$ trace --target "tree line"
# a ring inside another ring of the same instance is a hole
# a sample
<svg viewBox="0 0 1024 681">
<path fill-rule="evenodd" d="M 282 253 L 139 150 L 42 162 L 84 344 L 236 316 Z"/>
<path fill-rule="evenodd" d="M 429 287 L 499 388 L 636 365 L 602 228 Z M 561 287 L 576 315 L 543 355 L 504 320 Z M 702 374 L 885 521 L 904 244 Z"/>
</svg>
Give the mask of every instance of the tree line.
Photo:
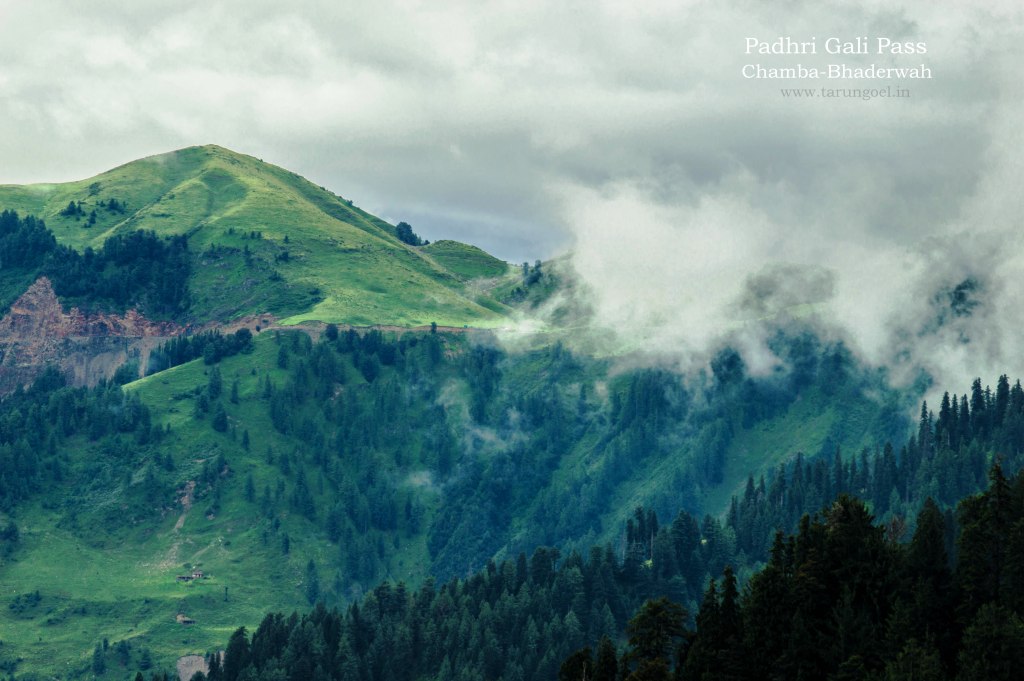
<svg viewBox="0 0 1024 681">
<path fill-rule="evenodd" d="M 928 498 L 912 523 L 900 524 L 888 507 L 889 520 L 878 526 L 868 504 L 848 494 L 863 465 L 837 457 L 842 467 L 800 459 L 771 481 L 806 504 L 818 503 L 819 495 L 792 492 L 820 485 L 821 494 L 836 495 L 819 515 L 803 513 L 788 537 L 778 526 L 762 528 L 768 537 L 767 564 L 756 570 L 757 552 L 741 540 L 734 511 L 723 522 L 709 515 L 700 520 L 683 510 L 666 526 L 652 509 L 638 508 L 624 526 L 622 547 L 594 546 L 587 556 L 546 547 L 502 562 L 492 561 L 471 577 L 427 584 L 415 591 L 385 582 L 343 613 L 320 607 L 305 615 L 269 615 L 251 637 L 241 629 L 230 639 L 240 662 L 213 669 L 211 679 L 308 679 L 561 679 L 929 678 L 942 679 L 1005 678 L 1018 662 L 1003 664 L 983 651 L 995 647 L 1013 661 L 1024 646 L 1020 593 L 1024 593 L 1024 475 L 1008 480 L 998 463 L 988 471 L 989 490 L 964 500 L 955 514 Z M 924 425 L 898 453 L 888 446 L 873 461 L 884 471 L 887 451 L 896 464 L 895 484 L 910 475 L 909 499 L 933 485 L 923 463 L 935 457 L 939 419 L 924 418 Z M 998 427 L 980 427 L 956 445 L 981 451 L 986 467 L 994 450 L 1007 451 Z M 777 508 L 785 497 L 759 494 L 751 479 L 744 501 L 747 507 Z M 673 400 L 638 407 L 657 411 Z M 909 543 L 901 543 L 909 526 L 915 528 Z M 1017 417 L 1009 405 L 1003 425 Z M 749 587 L 741 591 L 739 567 Z M 1017 404 L 1012 387 L 1006 405 Z"/>
<path fill-rule="evenodd" d="M 809 458 L 799 454 L 792 463 L 782 465 L 767 478 L 748 479 L 743 495 L 732 499 L 725 524 L 734 531 L 738 548 L 757 561 L 767 559 L 773 527 L 793 530 L 806 509 L 821 507 L 844 492 L 869 501 L 876 516 L 898 528 L 913 530 L 912 521 L 925 498 L 933 499 L 950 514 L 958 500 L 983 488 L 992 451 L 998 452 L 1007 470 L 1019 470 L 1024 464 L 1024 391 L 1019 380 L 1011 384 L 1007 375 L 998 377 L 995 392 L 975 378 L 970 391 L 958 398 L 945 392 L 937 415 L 922 402 L 918 425 L 906 444 L 896 449 L 890 444 L 846 458 L 837 448 L 831 457 Z"/>
<path fill-rule="evenodd" d="M 676 451 L 664 432 L 714 432 L 726 411 L 740 411 L 770 392 L 724 365 L 721 378 L 709 384 L 702 406 L 671 375 L 649 370 L 619 376 L 606 405 L 585 388 L 586 362 L 556 345 L 513 360 L 495 348 L 434 334 L 357 333 L 329 327 L 317 344 L 305 333 L 276 333 L 278 379 L 264 376 L 259 396 L 275 429 L 306 446 L 258 451 L 282 473 L 275 481 L 235 480 L 222 453 L 205 463 L 196 490 L 214 509 L 229 486 L 242 485 L 266 529 L 263 535 L 289 553 L 292 543 L 279 521 L 284 512 L 316 524 L 338 547 L 337 559 L 324 565 L 308 564 L 303 594 L 310 602 L 356 600 L 362 611 L 378 591 L 371 586 L 400 542 L 424 531 L 442 584 L 429 587 L 452 619 L 444 633 L 424 634 L 410 621 L 373 622 L 392 632 L 403 623 L 413 641 L 432 641 L 431 656 L 416 659 L 422 677 L 554 678 L 563 660 L 579 647 L 607 636 L 620 657 L 630 616 L 644 601 L 662 596 L 696 614 L 710 578 L 732 565 L 745 582 L 759 560 L 770 559 L 774 528 L 796 529 L 788 509 L 828 504 L 821 496 L 859 491 L 865 470 L 870 491 L 889 451 L 895 464 L 894 485 L 907 494 L 896 514 L 888 507 L 887 536 L 901 536 L 893 519 L 933 482 L 927 464 L 955 441 L 959 452 L 979 451 L 984 471 L 993 448 L 1008 452 L 1006 466 L 1015 468 L 1019 447 L 1001 450 L 1020 410 L 1019 387 L 996 388 L 967 410 L 972 429 L 944 438 L 952 421 L 923 408 L 924 423 L 905 447 L 880 449 L 881 462 L 864 467 L 858 459 L 799 459 L 742 497 L 725 519 L 692 516 L 681 493 L 671 522 L 661 523 L 656 507 L 638 508 L 624 524 L 619 541 L 583 552 L 542 548 L 529 555 L 500 534 L 511 527 L 510 512 L 530 520 L 523 542 L 543 546 L 562 518 L 533 515 L 531 500 L 547 495 L 559 452 L 584 440 L 592 447 L 620 448 L 638 458 Z M 0 407 L 0 452 L 11 451 L 0 468 L 8 508 L 68 472 L 71 437 L 99 456 L 83 463 L 82 485 L 125 485 L 139 504 L 128 513 L 154 512 L 153 499 L 170 498 L 173 464 L 158 445 L 165 436 L 138 399 L 106 384 L 90 390 L 68 388 L 57 372 L 47 372 L 36 384 L 5 399 Z M 224 379 L 215 360 L 207 372 L 207 384 L 191 395 L 200 417 L 218 431 L 218 417 L 237 399 L 235 382 Z M 424 466 L 446 482 L 446 508 L 430 516 L 415 491 L 395 484 L 401 471 Z M 603 489 L 592 482 L 553 498 L 576 499 L 575 517 L 597 526 L 605 509 L 594 501 Z M 487 441 L 456 441 L 454 434 L 484 427 L 521 444 L 505 451 L 489 449 Z M 476 631 L 486 605 L 492 615 L 522 602 L 527 614 Z M 366 658 L 362 679 L 407 678 Z M 244 449 L 252 447 L 243 423 L 226 424 L 222 430 Z M 997 404 L 1006 404 L 1002 420 L 970 419 L 979 412 L 994 414 Z M 389 633 L 378 641 L 379 652 L 401 643 Z M 946 549 L 951 555 L 953 525 L 944 515 Z M 17 541 L 17 527 L 4 531 L 5 541 Z M 743 530 L 740 519 L 762 519 Z M 792 398 L 775 386 L 780 403 Z M 490 561 L 500 551 L 512 560 Z M 750 407 L 761 414 L 778 406 Z M 480 570 L 465 578 L 473 560 Z M 465 392 L 453 399 L 452 385 Z M 878 500 L 892 492 L 879 488 Z"/>
<path fill-rule="evenodd" d="M 634 370 L 610 379 L 607 397 L 590 388 L 608 369 L 595 360 L 577 356 L 559 344 L 514 356 L 495 346 L 441 333 L 390 335 L 374 329 L 362 333 L 329 325 L 317 343 L 305 332 L 274 331 L 277 372 L 263 372 L 257 396 L 274 429 L 291 444 L 257 444 L 242 421 L 234 416 L 238 380 L 217 379 L 185 396 L 193 400 L 193 415 L 281 471 L 274 480 L 240 480 L 267 526 L 267 541 L 293 547 L 275 520 L 287 511 L 314 524 L 339 549 L 335 560 L 325 566 L 325 592 L 339 598 L 357 597 L 385 573 L 392 556 L 410 539 L 425 533 L 432 573 L 443 579 L 483 566 L 491 556 L 577 540 L 582 546 L 604 532 L 616 490 L 641 468 L 662 460 L 673 471 L 671 482 L 653 494 L 648 507 L 661 515 L 698 507 L 701 490 L 721 480 L 723 462 L 739 417 L 750 411 L 751 423 L 778 413 L 822 376 L 836 389 L 854 393 L 863 385 L 855 375 L 838 376 L 833 355 L 810 343 L 789 351 L 791 357 L 804 358 L 800 374 L 777 385 L 764 386 L 747 376 L 737 356 L 703 387 L 685 387 L 674 374 L 657 370 Z M 705 573 L 715 574 L 736 547 L 735 531 L 714 518 L 690 517 L 687 522 L 702 529 L 708 539 L 699 564 L 689 560 L 694 547 L 679 548 L 696 585 Z M 239 339 L 204 335 L 172 340 L 156 355 L 165 365 L 203 355 L 208 364 L 218 362 L 217 343 L 234 348 Z M 574 484 L 558 480 L 557 469 L 576 458 L 603 463 Z M 419 488 L 405 483 L 410 470 L 421 471 L 427 484 Z M 430 493 L 443 484 L 445 503 L 430 510 Z M 700 586 L 682 589 L 693 602 L 700 598 Z"/>
<path fill-rule="evenodd" d="M 629 622 L 630 641 L 622 653 L 602 654 L 609 642 L 602 640 L 596 658 L 588 646 L 573 653 L 560 666 L 559 680 L 624 678 L 628 681 L 783 679 L 876 679 L 880 681 L 1009 680 L 1019 678 L 1024 655 L 1024 475 L 1007 478 L 998 462 L 988 471 L 989 488 L 960 502 L 956 512 L 956 541 L 951 548 L 949 519 L 932 499 L 926 499 L 916 519 L 916 530 L 908 543 L 898 542 L 887 525 L 878 525 L 865 503 L 844 493 L 815 517 L 804 516 L 795 535 L 775 534 L 768 562 L 741 591 L 731 567 L 708 586 L 691 628 L 685 610 L 666 599 L 647 601 Z"/>
<path fill-rule="evenodd" d="M 70 479 L 74 470 L 74 484 L 98 485 L 122 479 L 124 469 L 145 467 L 144 483 L 135 497 L 142 509 L 148 506 L 143 500 L 152 493 L 169 493 L 170 482 L 156 476 L 167 466 L 163 457 L 146 458 L 147 445 L 159 443 L 166 434 L 165 430 L 153 424 L 150 411 L 136 395 L 125 394 L 116 384 L 103 382 L 92 388 L 70 388 L 61 372 L 51 368 L 46 370 L 26 389 L 19 387 L 0 402 L 0 511 L 11 512 L 16 505 L 53 484 Z M 71 456 L 71 442 L 77 447 L 88 447 L 96 455 L 87 459 Z M 3 533 L 7 541 L 18 539 L 14 521 Z"/>
<path fill-rule="evenodd" d="M 776 533 L 769 561 L 742 590 L 730 566 L 706 586 L 700 606 L 692 612 L 654 589 L 634 591 L 614 553 L 595 546 L 588 559 L 546 548 L 499 563 L 492 562 L 473 576 L 438 585 L 431 580 L 416 590 L 384 583 L 342 612 L 319 605 L 307 614 L 268 614 L 253 633 L 239 627 L 227 642 L 223 662 L 212 657 L 208 679 L 230 681 L 297 680 L 532 679 L 653 681 L 675 679 L 1015 679 L 1024 658 L 1024 476 L 1007 479 L 998 465 L 991 468 L 989 489 L 960 503 L 955 554 L 947 550 L 948 525 L 935 502 L 925 501 L 909 543 L 896 542 L 884 525 L 877 525 L 866 504 L 844 493 L 817 515 L 804 517 L 796 534 Z"/>
<path fill-rule="evenodd" d="M 202 357 L 206 365 L 213 365 L 228 357 L 241 353 L 251 352 L 254 346 L 252 333 L 245 327 L 231 334 L 226 335 L 217 330 L 205 331 L 191 335 L 182 335 L 172 338 L 151 353 L 146 373 L 149 375 Z"/>
<path fill-rule="evenodd" d="M 191 303 L 187 280 L 192 268 L 186 236 L 160 237 L 150 231 L 133 231 L 109 236 L 98 250 L 88 247 L 81 253 L 70 247 L 58 244 L 53 232 L 47 228 L 44 221 L 33 216 L 20 217 L 15 211 L 5 210 L 0 215 L 0 268 L 49 277 L 57 294 L 68 304 L 90 311 L 122 311 L 135 306 L 148 316 L 160 319 L 173 318 L 185 312 Z"/>
</svg>

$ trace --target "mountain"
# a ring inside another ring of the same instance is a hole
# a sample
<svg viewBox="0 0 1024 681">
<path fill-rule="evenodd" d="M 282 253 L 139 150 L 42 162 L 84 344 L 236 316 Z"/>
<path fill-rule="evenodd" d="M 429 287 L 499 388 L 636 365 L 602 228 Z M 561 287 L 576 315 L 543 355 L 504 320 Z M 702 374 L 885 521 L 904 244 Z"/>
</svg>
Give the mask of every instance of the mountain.
<svg viewBox="0 0 1024 681">
<path fill-rule="evenodd" d="M 254 627 L 268 610 L 292 610 L 320 602 L 342 607 L 384 592 L 382 579 L 414 587 L 519 564 L 518 555 L 540 555 L 530 572 L 601 545 L 613 579 L 636 582 L 665 547 L 656 519 L 679 518 L 675 552 L 685 577 L 671 581 L 673 595 L 694 609 L 708 578 L 729 560 L 746 570 L 764 558 L 770 517 L 788 523 L 798 512 L 827 503 L 832 486 L 826 468 L 809 469 L 798 500 L 782 508 L 730 504 L 765 475 L 767 490 L 806 462 L 843 461 L 905 439 L 911 397 L 889 389 L 882 374 L 862 368 L 844 346 L 795 328 L 773 334 L 767 343 L 782 362 L 771 375 L 749 375 L 738 352 L 724 347 L 703 374 L 684 377 L 623 351 L 614 355 L 579 352 L 578 329 L 558 322 L 586 315 L 563 295 L 574 283 L 558 261 L 511 267 L 475 247 L 446 240 L 420 246 L 407 224 L 392 227 L 287 171 L 217 147 L 198 147 L 138 161 L 82 182 L 0 189 L 0 289 L 8 308 L 0 324 L 0 376 L 8 392 L 0 401 L 0 603 L 0 671 L 120 679 L 138 669 L 169 669 L 178 658 L 220 647 L 238 625 Z M 554 308 L 546 333 L 512 348 L 490 326 L 505 324 L 507 305 Z M 609 618 L 599 613 L 604 633 L 623 623 L 626 601 Z M 573 617 L 596 622 L 581 600 Z M 877 488 L 888 503 L 895 482 Z"/>
<path fill-rule="evenodd" d="M 81 251 L 90 248 L 99 251 L 110 237 L 147 229 L 161 236 L 187 236 L 191 260 L 188 308 L 175 322 L 198 324 L 250 315 L 269 315 L 286 325 L 311 320 L 361 325 L 380 324 L 490 327 L 500 324 L 507 308 L 478 287 L 466 286 L 466 280 L 479 276 L 501 277 L 509 267 L 478 249 L 449 241 L 420 248 L 401 242 L 394 227 L 331 192 L 277 166 L 209 144 L 137 160 L 91 178 L 67 183 L 0 187 L 0 209 L 41 217 L 60 243 Z"/>
<path fill-rule="evenodd" d="M 681 507 L 704 519 L 703 532 L 714 534 L 731 492 L 740 491 L 748 473 L 768 473 L 797 453 L 854 452 L 902 432 L 901 405 L 876 399 L 881 387 L 832 348 L 780 339 L 778 349 L 803 369 L 798 376 L 751 380 L 739 366 L 701 386 L 687 386 L 667 371 L 622 368 L 612 361 L 576 355 L 556 344 L 524 352 L 505 351 L 488 331 L 364 331 L 301 328 L 193 336 L 187 353 L 179 336 L 150 354 L 189 360 L 125 385 L 101 384 L 91 389 L 67 387 L 55 371 L 0 403 L 0 533 L 17 537 L 0 548 L 0 597 L 13 607 L 0 610 L 0 662 L 18 670 L 88 677 L 94 648 L 105 639 L 127 657 L 122 668 L 110 652 L 108 679 L 137 668 L 148 658 L 165 668 L 180 656 L 219 646 L 238 624 L 254 627 L 266 611 L 306 607 L 316 599 L 338 606 L 361 598 L 384 579 L 417 586 L 432 578 L 445 580 L 545 545 L 584 551 L 593 543 L 619 547 L 624 526 L 639 505 L 670 519 Z M 711 561 L 680 588 L 688 599 L 697 599 Z M 181 580 L 198 567 L 205 578 Z"/>
<path fill-rule="evenodd" d="M 642 537 L 620 557 L 598 546 L 586 556 L 540 548 L 531 558 L 503 561 L 464 579 L 415 589 L 383 583 L 356 608 L 340 611 L 318 607 L 290 616 L 269 612 L 255 631 L 239 628 L 223 641 L 226 651 L 223 669 L 214 657 L 208 658 L 210 679 L 271 681 L 282 676 L 366 681 L 474 679 L 651 680 L 875 679 L 898 681 L 958 679 L 1017 680 L 1024 661 L 1024 475 L 1008 479 L 997 464 L 990 468 L 988 490 L 959 501 L 956 516 L 925 500 L 910 533 L 902 520 L 879 523 L 867 504 L 842 491 L 815 517 L 803 516 L 798 533 L 776 535 L 767 563 L 745 576 L 732 567 L 743 553 L 728 555 L 728 535 L 701 529 L 684 512 L 655 531 L 652 550 L 644 533 L 651 518 L 639 512 L 633 527 Z M 679 604 L 680 585 L 690 581 L 693 567 L 714 559 L 724 557 L 697 606 Z M 776 500 L 749 497 L 754 506 L 775 506 Z M 841 491 L 850 483 L 837 479 Z"/>
</svg>

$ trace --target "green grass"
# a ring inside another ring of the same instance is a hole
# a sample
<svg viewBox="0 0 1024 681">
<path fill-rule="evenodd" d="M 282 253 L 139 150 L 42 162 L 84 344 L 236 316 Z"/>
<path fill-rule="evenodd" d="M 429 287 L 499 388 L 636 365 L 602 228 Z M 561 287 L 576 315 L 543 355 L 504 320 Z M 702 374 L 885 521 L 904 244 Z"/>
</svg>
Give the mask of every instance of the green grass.
<svg viewBox="0 0 1024 681">
<path fill-rule="evenodd" d="M 803 396 L 779 417 L 759 423 L 748 429 L 737 430 L 727 453 L 723 484 L 708 490 L 705 497 L 705 508 L 724 513 L 732 495 L 741 494 L 748 475 L 754 475 L 755 479 L 800 452 L 807 455 L 816 453 L 825 441 L 837 416 L 835 409 L 827 403 L 823 403 L 810 396 Z"/>
<path fill-rule="evenodd" d="M 277 367 L 277 332 L 258 333 L 253 351 L 224 359 L 219 365 L 231 433 L 214 432 L 209 419 L 195 420 L 195 389 L 207 386 L 210 367 L 197 360 L 145 378 L 124 387 L 150 408 L 155 424 L 171 430 L 160 446 L 143 451 L 151 458 L 170 452 L 175 469 L 162 475 L 177 488 L 199 478 L 205 464 L 224 454 L 229 467 L 218 514 L 207 517 L 212 498 L 197 498 L 180 529 L 175 529 L 183 508 L 167 499 L 138 501 L 145 463 L 99 485 L 58 485 L 35 502 L 16 509 L 24 543 L 0 570 L 0 662 L 13 651 L 26 659 L 19 670 L 55 675 L 88 668 L 96 642 L 129 640 L 152 651 L 155 659 L 166 666 L 179 656 L 223 646 L 236 626 L 255 627 L 266 612 L 307 608 L 303 592 L 306 562 L 315 559 L 325 589 L 348 555 L 346 543 L 332 544 L 319 527 L 290 510 L 286 499 L 274 507 L 279 530 L 244 493 L 244 481 L 251 474 L 258 494 L 283 478 L 290 492 L 296 479 L 265 459 L 267 448 L 309 458 L 307 442 L 279 433 L 270 422 L 268 403 L 261 396 L 264 379 L 284 387 L 291 373 Z M 539 489 L 510 512 L 506 548 L 534 532 L 544 496 L 550 492 L 565 493 L 560 499 L 579 499 L 579 489 L 594 482 L 609 461 L 607 409 L 614 393 L 624 394 L 630 374 L 618 372 L 614 361 L 570 357 L 550 347 L 507 356 L 501 363 L 501 391 L 524 398 L 554 389 L 572 406 L 584 385 L 593 419 L 561 450 Z M 807 389 L 783 412 L 748 428 L 736 425 L 722 485 L 704 490 L 703 511 L 720 514 L 751 473 L 757 475 L 801 452 L 815 454 L 828 437 L 841 443 L 848 455 L 856 453 L 872 428 L 880 407 L 859 388 L 849 387 L 849 394 L 825 394 L 820 387 Z M 599 511 L 600 530 L 558 541 L 567 550 L 618 541 L 625 521 L 635 507 L 670 499 L 673 510 L 682 507 L 672 480 L 698 458 L 689 424 L 663 434 L 677 445 L 643 456 L 612 484 Z M 450 487 L 418 484 L 415 475 L 423 469 L 425 439 L 412 437 L 402 451 L 403 465 L 384 448 L 373 450 L 374 474 L 393 481 L 396 496 L 411 491 L 424 510 L 419 532 L 380 533 L 390 547 L 376 577 L 419 585 L 433 566 L 425 543 L 430 522 L 454 495 Z M 417 378 L 436 386 L 425 406 L 445 402 L 452 432 L 488 437 L 502 433 L 500 424 L 482 425 L 468 421 L 469 387 L 455 360 Z M 84 470 L 98 448 L 81 437 L 64 445 L 72 458 L 68 479 Z M 336 387 L 342 393 L 369 388 L 344 354 L 346 379 Z M 187 585 L 174 581 L 186 564 L 202 566 L 211 579 Z M 472 341 L 463 334 L 442 335 L 447 356 L 467 352 Z M 22 614 L 4 606 L 39 588 L 43 602 Z M 173 620 L 178 611 L 196 619 L 196 626 L 184 627 Z M 355 467 L 343 454 L 337 458 L 344 479 Z M 329 486 L 315 494 L 320 509 L 333 493 Z M 292 551 L 284 556 L 280 548 L 283 532 L 292 539 Z M 313 488 L 318 468 L 303 458 Z M 238 404 L 228 399 L 233 381 L 238 381 Z M 345 581 L 342 596 L 357 596 L 359 591 Z M 150 514 L 130 522 L 142 502 Z M 240 437 L 248 430 L 251 451 L 244 451 Z M 279 333 L 284 343 L 303 329 Z M 408 422 L 420 425 L 419 412 L 409 412 Z M 126 675 L 112 666 L 107 679 Z M 399 375 L 385 372 L 378 382 Z"/>
<path fill-rule="evenodd" d="M 18 268 L 6 268 L 0 267 L 0 310 L 8 310 L 13 302 L 17 300 L 35 280 L 35 273 Z"/>
<path fill-rule="evenodd" d="M 830 437 L 839 444 L 844 455 L 856 455 L 863 447 L 877 444 L 872 437 L 873 418 L 878 414 L 879 405 L 869 397 L 853 391 L 839 399 L 815 388 L 808 390 L 782 413 L 745 428 L 737 424 L 726 457 L 722 484 L 705 487 L 700 506 L 704 512 L 723 517 L 733 495 L 741 495 L 749 474 L 756 478 L 782 463 L 790 461 L 800 452 L 808 456 L 816 454 Z M 572 544 L 584 551 L 590 543 L 617 542 L 626 521 L 637 506 L 649 506 L 666 492 L 677 472 L 685 471 L 698 454 L 692 448 L 695 442 L 691 438 L 680 443 L 677 454 L 637 465 L 632 475 L 617 486 L 611 512 L 603 518 L 601 535 Z M 604 464 L 602 458 L 591 454 L 595 439 L 584 437 L 571 453 L 563 459 L 552 484 L 577 485 Z"/>
<path fill-rule="evenodd" d="M 202 322 L 268 312 L 290 324 L 310 320 L 351 324 L 446 325 L 494 326 L 501 320 L 506 308 L 465 281 L 477 272 L 493 272 L 501 262 L 474 247 L 442 248 L 432 255 L 399 242 L 392 226 L 293 173 L 247 156 L 212 145 L 193 147 L 136 161 L 89 179 L 61 184 L 0 187 L 0 208 L 43 217 L 60 241 L 78 249 L 97 248 L 111 235 L 134 229 L 148 229 L 162 235 L 189 235 L 191 249 L 197 253 L 191 285 L 193 300 L 190 321 Z M 87 228 L 86 220 L 60 216 L 69 201 L 81 201 L 86 215 L 96 209 L 97 225 Z M 112 198 L 128 204 L 124 214 L 111 212 L 97 205 Z M 262 239 L 247 238 L 253 232 L 261 233 Z"/>
<path fill-rule="evenodd" d="M 471 245 L 449 240 L 441 240 L 424 246 L 422 250 L 447 269 L 466 279 L 498 277 L 506 274 L 513 268 L 508 264 L 492 256 L 481 249 Z"/>
<path fill-rule="evenodd" d="M 55 675 L 88 669 L 96 642 L 130 640 L 137 651 L 149 647 L 155 660 L 167 668 L 178 656 L 220 648 L 240 624 L 253 629 L 267 612 L 308 608 L 303 593 L 306 563 L 312 558 L 319 567 L 322 588 L 329 589 L 342 547 L 332 544 L 315 525 L 287 510 L 287 502 L 277 516 L 282 526 L 274 532 L 255 504 L 244 499 L 244 480 L 251 473 L 258 493 L 266 484 L 273 488 L 282 471 L 263 459 L 268 445 L 280 453 L 302 444 L 279 434 L 270 423 L 260 384 L 266 375 L 281 386 L 287 374 L 276 366 L 277 345 L 270 332 L 257 335 L 254 353 L 227 358 L 218 365 L 224 378 L 224 401 L 231 424 L 240 426 L 235 435 L 214 432 L 207 420 L 194 421 L 192 390 L 207 383 L 209 368 L 199 359 L 126 385 L 151 408 L 155 422 L 172 430 L 159 451 L 173 453 L 177 485 L 198 478 L 204 462 L 224 453 L 231 469 L 218 514 L 211 518 L 206 515 L 212 499 L 197 499 L 179 529 L 174 528 L 183 510 L 177 503 L 136 526 L 120 522 L 122 510 L 131 503 L 131 489 L 115 484 L 86 499 L 73 499 L 73 490 L 61 487 L 45 495 L 45 506 L 37 502 L 19 509 L 17 519 L 23 540 L 14 558 L 0 563 L 0 662 L 12 650 L 25 659 L 19 670 Z M 404 540 L 380 576 L 416 584 L 427 577 L 428 558 L 423 535 Z M 43 597 L 40 606 L 19 615 L 6 607 L 16 596 L 38 589 Z M 186 564 L 200 566 L 211 578 L 183 584 L 175 580 Z M 121 678 L 130 670 L 118 669 L 109 656 L 107 678 Z M 251 452 L 245 452 L 239 444 L 243 427 L 251 433 Z M 232 404 L 226 398 L 235 379 L 239 382 L 239 404 Z M 88 458 L 88 442 L 70 442 L 78 457 Z M 197 620 L 195 626 L 185 627 L 174 620 L 179 611 Z M 281 537 L 287 532 L 292 542 L 289 556 L 281 554 Z M 86 507 L 71 520 L 67 509 Z M 423 490 L 429 509 L 435 493 Z"/>
<path fill-rule="evenodd" d="M 727 452 L 723 484 L 706 490 L 704 505 L 709 512 L 725 513 L 733 495 L 742 495 L 748 475 L 753 475 L 755 480 L 780 464 L 789 461 L 799 453 L 809 456 L 814 456 L 829 439 L 836 442 L 845 456 L 857 455 L 864 446 L 874 446 L 870 419 L 878 412 L 878 405 L 861 396 L 851 394 L 840 400 L 822 394 L 819 389 L 811 389 L 799 398 L 781 415 L 737 431 Z"/>
</svg>

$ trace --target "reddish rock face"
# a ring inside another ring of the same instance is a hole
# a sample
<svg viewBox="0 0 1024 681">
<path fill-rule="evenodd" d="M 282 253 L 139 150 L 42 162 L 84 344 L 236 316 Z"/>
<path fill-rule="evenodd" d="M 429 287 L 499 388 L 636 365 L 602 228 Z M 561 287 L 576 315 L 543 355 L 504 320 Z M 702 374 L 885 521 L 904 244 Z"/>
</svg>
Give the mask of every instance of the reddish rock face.
<svg viewBox="0 0 1024 681">
<path fill-rule="evenodd" d="M 9 312 L 0 322 L 0 338 L 11 340 L 50 337 L 55 337 L 63 325 L 64 317 L 61 307 L 48 278 L 42 277 L 30 286 L 28 290 L 13 303 Z"/>
<path fill-rule="evenodd" d="M 48 278 L 41 277 L 29 287 L 27 291 L 12 304 L 10 312 L 0 322 L 0 341 L 79 337 L 113 337 L 140 338 L 158 336 L 165 337 L 179 334 L 183 328 L 171 322 L 151 322 L 135 309 L 128 310 L 124 316 L 103 314 L 84 315 L 77 307 L 65 313 Z"/>
<path fill-rule="evenodd" d="M 129 361 L 138 362 L 140 373 L 145 371 L 150 352 L 171 337 L 186 330 L 173 322 L 152 322 L 135 310 L 128 310 L 124 316 L 100 313 L 86 315 L 76 307 L 65 313 L 50 281 L 42 276 L 12 305 L 9 312 L 0 322 L 0 395 L 12 391 L 16 386 L 29 384 L 46 365 L 57 365 L 73 385 L 92 385 L 104 378 L 111 378 L 118 367 Z"/>
</svg>

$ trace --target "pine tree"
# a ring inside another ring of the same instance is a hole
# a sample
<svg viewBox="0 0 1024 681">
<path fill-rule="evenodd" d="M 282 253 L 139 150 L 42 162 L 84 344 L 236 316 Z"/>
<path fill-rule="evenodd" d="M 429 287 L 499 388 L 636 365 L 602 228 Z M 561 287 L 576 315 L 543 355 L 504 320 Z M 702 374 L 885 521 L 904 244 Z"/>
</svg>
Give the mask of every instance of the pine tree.
<svg viewBox="0 0 1024 681">
<path fill-rule="evenodd" d="M 999 428 L 1003 425 L 1010 403 L 1010 388 L 1008 376 L 1004 374 L 999 377 L 993 405 L 992 423 L 995 428 Z"/>
<path fill-rule="evenodd" d="M 219 402 L 215 405 L 213 417 L 211 423 L 213 429 L 219 432 L 226 432 L 228 428 L 228 420 L 226 412 L 222 404 Z"/>
<path fill-rule="evenodd" d="M 224 654 L 223 663 L 223 681 L 237 681 L 241 673 L 250 662 L 251 654 L 250 646 L 245 627 L 239 627 L 231 636 Z"/>
<path fill-rule="evenodd" d="M 947 678 L 936 650 L 934 646 L 929 644 L 923 645 L 915 639 L 909 639 L 896 657 L 886 664 L 884 676 L 884 681 L 906 681 L 911 679 L 915 681 L 943 681 Z"/>
<path fill-rule="evenodd" d="M 1010 503 L 1010 488 L 1000 465 L 996 462 L 989 471 L 990 486 L 987 492 L 963 500 L 958 507 L 958 519 L 961 530 L 958 540 L 956 579 L 961 595 L 959 607 L 962 620 L 969 621 L 983 604 L 999 600 L 1001 591 L 1006 551 L 1006 541 L 1009 531 L 1007 515 Z"/>
<path fill-rule="evenodd" d="M 106 670 L 106 662 L 103 647 L 98 642 L 94 649 L 92 660 L 92 670 L 95 675 L 102 675 Z"/>
<path fill-rule="evenodd" d="M 687 616 L 683 607 L 670 601 L 665 596 L 658 599 L 646 601 L 627 626 L 627 631 L 630 648 L 624 659 L 638 663 L 643 662 L 654 663 L 659 661 L 667 667 L 677 643 L 685 634 L 684 623 Z"/>
<path fill-rule="evenodd" d="M 1024 623 L 1019 616 L 994 603 L 987 603 L 980 609 L 965 633 L 959 658 L 960 668 L 956 681 L 1011 681 L 1019 679 L 1024 665 Z"/>
<path fill-rule="evenodd" d="M 223 381 L 219 367 L 215 366 L 209 372 L 207 391 L 211 400 L 216 400 L 222 393 Z"/>
<path fill-rule="evenodd" d="M 595 681 L 615 681 L 618 677 L 618 662 L 615 647 L 610 638 L 606 635 L 601 637 L 598 647 L 592 676 L 588 677 Z"/>
<path fill-rule="evenodd" d="M 221 660 L 222 660 L 222 656 L 216 652 L 212 652 L 207 657 L 207 669 L 208 667 L 207 677 L 208 681 L 223 681 L 224 678 Z"/>
<path fill-rule="evenodd" d="M 972 429 L 973 417 L 969 408 L 966 393 L 960 399 L 959 417 L 960 421 L 958 430 L 959 442 L 966 443 L 973 439 L 974 433 Z"/>
<path fill-rule="evenodd" d="M 588 646 L 576 651 L 567 658 L 561 665 L 558 674 L 558 681 L 588 681 L 594 678 L 594 662 L 591 648 Z"/>
<path fill-rule="evenodd" d="M 985 391 L 983 390 L 980 378 L 976 378 L 972 384 L 971 391 L 970 413 L 971 423 L 971 431 L 974 436 L 983 437 L 987 436 L 988 432 L 988 424 L 989 420 L 987 410 L 987 403 Z"/>
<path fill-rule="evenodd" d="M 745 660 L 743 645 L 743 636 L 737 580 L 731 566 L 726 566 L 723 574 L 721 603 L 719 609 L 719 668 L 730 678 L 739 678 L 742 674 L 742 665 Z"/>
<path fill-rule="evenodd" d="M 319 599 L 321 595 L 319 575 L 314 561 L 310 559 L 306 567 L 304 591 L 305 596 L 310 605 L 315 604 Z"/>
</svg>

